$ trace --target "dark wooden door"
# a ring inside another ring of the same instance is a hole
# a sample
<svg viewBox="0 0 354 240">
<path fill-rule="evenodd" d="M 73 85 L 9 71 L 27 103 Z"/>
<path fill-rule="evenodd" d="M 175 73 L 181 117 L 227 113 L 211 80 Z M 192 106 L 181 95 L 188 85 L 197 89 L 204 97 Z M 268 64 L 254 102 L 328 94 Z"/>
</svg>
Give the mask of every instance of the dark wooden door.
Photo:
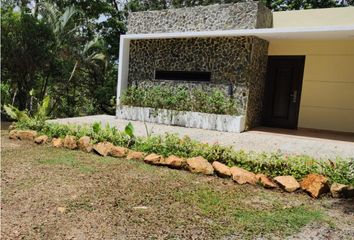
<svg viewBox="0 0 354 240">
<path fill-rule="evenodd" d="M 297 128 L 299 110 L 301 93 L 305 56 L 270 56 L 268 59 L 268 63 L 264 105 L 264 125 L 273 127 L 290 128 Z"/>
</svg>

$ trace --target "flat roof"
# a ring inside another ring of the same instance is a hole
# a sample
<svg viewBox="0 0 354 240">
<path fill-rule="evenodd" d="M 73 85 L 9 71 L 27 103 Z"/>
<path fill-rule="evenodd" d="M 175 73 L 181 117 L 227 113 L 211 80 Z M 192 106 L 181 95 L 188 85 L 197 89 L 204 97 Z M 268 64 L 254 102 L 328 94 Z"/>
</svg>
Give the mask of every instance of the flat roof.
<svg viewBox="0 0 354 240">
<path fill-rule="evenodd" d="M 273 28 L 294 27 L 309 27 L 332 26 L 346 26 L 354 24 L 354 7 L 350 6 L 346 7 L 327 8 L 313 9 L 298 10 L 284 11 L 279 11 L 273 12 Z"/>
<path fill-rule="evenodd" d="M 156 39 L 179 38 L 211 37 L 225 37 L 248 36 L 255 36 L 269 41 L 274 40 L 284 39 L 299 40 L 346 40 L 354 40 L 354 25 L 347 26 L 330 26 L 308 27 L 294 27 L 274 28 L 252 29 L 223 30 L 213 31 L 187 32 L 158 33 L 140 34 L 131 34 L 121 35 L 122 40 L 147 39 Z"/>
</svg>

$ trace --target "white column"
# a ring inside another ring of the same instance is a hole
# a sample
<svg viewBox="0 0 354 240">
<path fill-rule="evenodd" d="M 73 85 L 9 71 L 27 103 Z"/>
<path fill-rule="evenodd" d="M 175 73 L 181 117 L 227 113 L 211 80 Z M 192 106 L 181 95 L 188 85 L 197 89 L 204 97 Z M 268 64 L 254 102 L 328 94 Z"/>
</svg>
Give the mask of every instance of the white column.
<svg viewBox="0 0 354 240">
<path fill-rule="evenodd" d="M 120 103 L 120 98 L 123 93 L 127 88 L 128 84 L 129 61 L 129 55 L 130 39 L 127 39 L 124 35 L 120 35 L 120 46 L 119 61 L 118 76 L 117 89 L 116 108 L 116 112 L 118 111 L 118 107 Z"/>
</svg>

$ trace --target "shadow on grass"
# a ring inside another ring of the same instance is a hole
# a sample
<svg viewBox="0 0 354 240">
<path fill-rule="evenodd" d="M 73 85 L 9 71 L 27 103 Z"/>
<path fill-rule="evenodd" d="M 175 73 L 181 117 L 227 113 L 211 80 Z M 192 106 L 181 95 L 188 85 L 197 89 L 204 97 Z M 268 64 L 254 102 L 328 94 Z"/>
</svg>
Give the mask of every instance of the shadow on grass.
<svg viewBox="0 0 354 240">
<path fill-rule="evenodd" d="M 44 158 L 38 160 L 38 163 L 42 164 L 51 165 L 61 165 L 69 167 L 78 169 L 81 173 L 92 173 L 96 171 L 96 169 L 92 166 L 88 166 L 88 165 L 81 162 L 77 159 L 74 153 L 69 152 L 63 153 L 62 152 L 59 154 L 53 154 L 53 156 Z"/>
<path fill-rule="evenodd" d="M 242 233 L 242 239 L 249 239 L 257 236 L 262 237 L 273 236 L 284 237 L 297 232 L 303 227 L 310 223 L 317 222 L 329 223 L 325 214 L 322 210 L 316 209 L 311 209 L 304 205 L 285 206 L 277 201 L 276 195 L 271 199 L 265 199 L 267 206 L 263 209 L 253 205 L 251 201 L 252 197 L 246 192 L 229 192 L 219 191 L 206 187 L 200 187 L 190 191 L 181 191 L 175 196 L 178 200 L 190 205 L 198 207 L 202 215 L 208 219 L 214 219 L 210 223 L 210 227 L 224 235 L 230 235 Z"/>
</svg>

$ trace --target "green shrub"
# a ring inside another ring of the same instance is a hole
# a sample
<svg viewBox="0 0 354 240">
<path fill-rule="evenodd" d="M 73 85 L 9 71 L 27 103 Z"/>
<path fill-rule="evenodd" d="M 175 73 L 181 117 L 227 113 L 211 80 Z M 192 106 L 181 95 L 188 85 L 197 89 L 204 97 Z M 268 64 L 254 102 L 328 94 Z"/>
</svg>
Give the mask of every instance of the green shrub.
<svg viewBox="0 0 354 240">
<path fill-rule="evenodd" d="M 180 111 L 192 111 L 197 112 L 221 114 L 236 115 L 237 113 L 237 107 L 233 98 L 225 95 L 222 91 L 215 89 L 207 91 L 197 88 L 189 90 L 184 87 L 155 86 L 155 87 L 146 88 L 136 87 L 129 87 L 125 92 L 121 98 L 121 104 L 124 105 L 140 107 L 148 107 L 158 109 L 168 109 Z"/>
<path fill-rule="evenodd" d="M 136 137 L 134 134 L 134 129 L 130 123 L 124 131 L 119 131 L 114 127 L 110 127 L 108 124 L 103 128 L 100 123 L 82 126 L 72 125 L 66 125 L 54 123 L 37 124 L 39 122 L 32 120 L 17 122 L 15 127 L 23 129 L 32 129 L 38 131 L 51 137 L 63 137 L 67 135 L 73 135 L 79 138 L 85 135 L 91 137 L 94 142 L 110 141 L 115 145 L 127 147 L 139 151 L 160 154 L 164 156 L 174 155 L 186 158 L 198 156 L 202 156 L 211 162 L 215 161 L 219 161 L 229 166 L 238 166 L 256 173 L 263 173 L 269 176 L 273 177 L 281 175 L 291 175 L 299 180 L 310 173 L 317 173 L 327 176 L 331 181 L 346 184 L 354 185 L 354 176 L 353 172 L 354 160 L 344 159 L 338 158 L 334 161 L 317 160 L 311 157 L 302 155 L 286 155 L 279 153 L 247 153 L 243 151 L 237 151 L 229 147 L 222 146 L 217 144 L 212 145 L 199 142 L 191 139 L 187 136 L 182 138 L 174 134 L 156 135 L 145 137 Z"/>
</svg>

